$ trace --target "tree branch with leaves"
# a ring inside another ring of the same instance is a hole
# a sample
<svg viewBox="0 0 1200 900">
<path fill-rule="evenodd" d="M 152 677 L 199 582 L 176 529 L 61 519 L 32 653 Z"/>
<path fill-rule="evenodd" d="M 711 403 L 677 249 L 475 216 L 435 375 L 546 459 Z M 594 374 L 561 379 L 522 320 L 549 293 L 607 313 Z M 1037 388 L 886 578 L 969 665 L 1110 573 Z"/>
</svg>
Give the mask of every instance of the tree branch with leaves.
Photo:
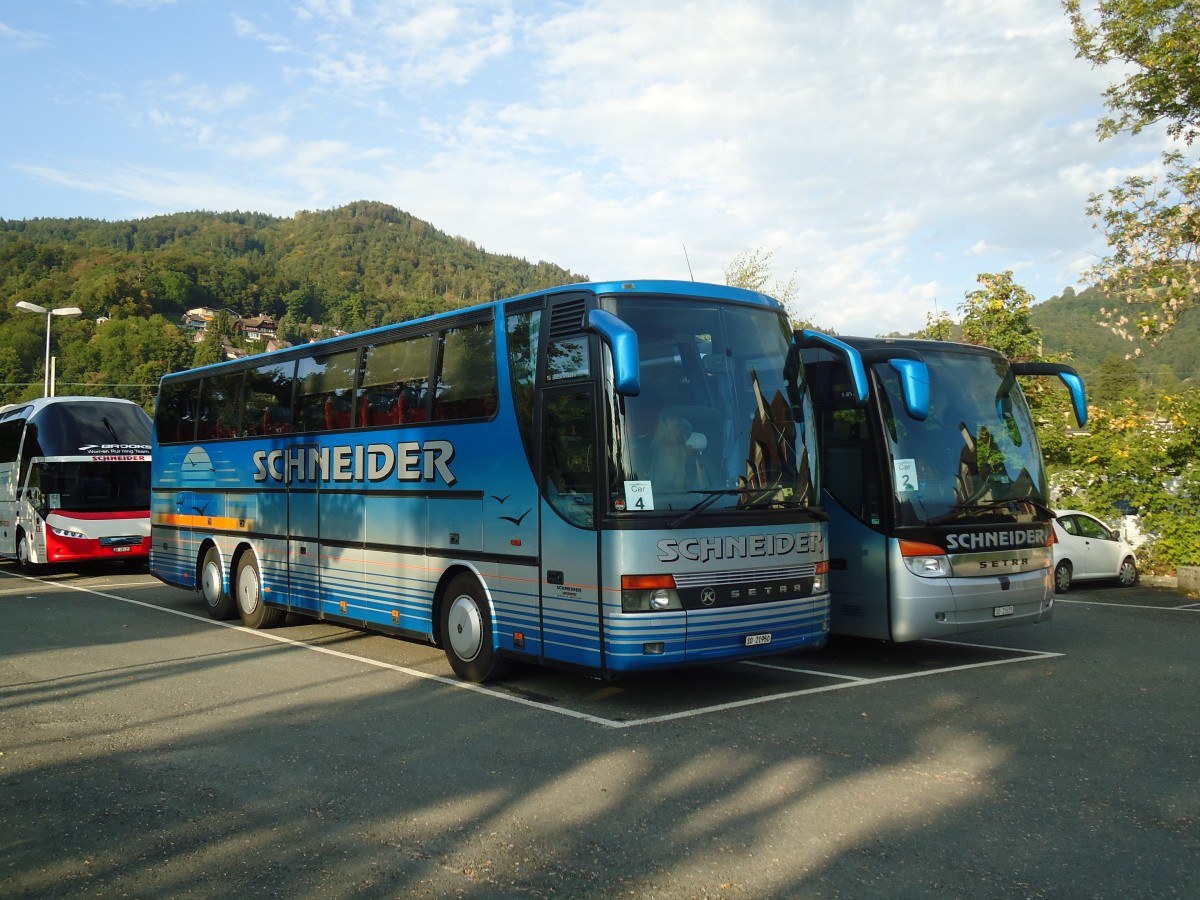
<svg viewBox="0 0 1200 900">
<path fill-rule="evenodd" d="M 1103 313 L 1114 332 L 1128 336 L 1131 329 L 1154 341 L 1174 327 L 1183 311 L 1196 305 L 1197 283 L 1198 200 L 1200 196 L 1200 168 L 1178 151 L 1162 155 L 1163 174 L 1159 179 L 1130 176 L 1117 187 L 1090 197 L 1087 208 L 1112 252 L 1083 274 L 1084 278 L 1120 302 Z M 1128 75 L 1105 90 L 1104 101 L 1109 114 L 1098 120 L 1097 133 L 1102 141 L 1124 132 L 1136 135 L 1149 126 L 1164 124 L 1167 135 L 1190 146 L 1200 133 L 1200 5 L 1194 0 L 1103 0 L 1085 13 L 1081 0 L 1063 0 L 1078 56 L 1100 66 L 1119 64 Z"/>
</svg>

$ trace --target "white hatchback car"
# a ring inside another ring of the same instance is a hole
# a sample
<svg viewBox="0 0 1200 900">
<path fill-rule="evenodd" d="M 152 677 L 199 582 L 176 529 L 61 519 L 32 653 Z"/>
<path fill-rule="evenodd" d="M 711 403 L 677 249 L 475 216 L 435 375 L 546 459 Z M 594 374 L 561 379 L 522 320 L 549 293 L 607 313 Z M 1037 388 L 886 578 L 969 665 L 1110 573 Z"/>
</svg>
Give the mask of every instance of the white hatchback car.
<svg viewBox="0 0 1200 900">
<path fill-rule="evenodd" d="M 1055 592 L 1066 593 L 1073 581 L 1114 579 L 1122 586 L 1132 586 L 1139 579 L 1134 549 L 1119 535 L 1094 516 L 1084 512 L 1073 510 L 1056 510 L 1057 517 L 1054 521 L 1055 541 L 1053 545 Z"/>
</svg>

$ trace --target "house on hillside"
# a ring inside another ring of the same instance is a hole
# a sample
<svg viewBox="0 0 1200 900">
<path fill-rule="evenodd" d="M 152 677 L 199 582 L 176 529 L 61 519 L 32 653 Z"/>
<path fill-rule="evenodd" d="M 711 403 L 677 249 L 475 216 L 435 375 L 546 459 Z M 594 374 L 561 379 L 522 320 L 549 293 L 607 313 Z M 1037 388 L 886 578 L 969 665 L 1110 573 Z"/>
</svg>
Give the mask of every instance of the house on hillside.
<svg viewBox="0 0 1200 900">
<path fill-rule="evenodd" d="M 331 326 L 314 323 L 303 328 L 309 333 L 309 343 L 345 335 L 348 333 L 341 329 Z"/>
<path fill-rule="evenodd" d="M 274 339 L 277 335 L 277 324 L 275 318 L 266 314 L 252 317 L 238 318 L 234 326 L 235 334 L 239 334 L 248 341 L 260 341 Z"/>
<path fill-rule="evenodd" d="M 187 310 L 181 318 L 181 326 L 185 329 L 199 332 L 203 332 L 215 318 L 218 311 L 210 307 L 201 307 Z"/>
</svg>

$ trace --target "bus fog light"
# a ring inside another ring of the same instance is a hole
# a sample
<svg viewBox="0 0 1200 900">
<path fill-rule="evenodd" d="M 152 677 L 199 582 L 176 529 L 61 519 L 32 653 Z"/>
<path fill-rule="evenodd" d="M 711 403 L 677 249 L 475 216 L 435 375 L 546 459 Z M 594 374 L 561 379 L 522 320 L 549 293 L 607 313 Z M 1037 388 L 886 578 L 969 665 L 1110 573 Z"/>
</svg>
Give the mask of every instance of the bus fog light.
<svg viewBox="0 0 1200 900">
<path fill-rule="evenodd" d="M 643 644 L 643 655 L 661 655 L 665 653 L 665 646 L 664 642 L 651 642 Z"/>
</svg>

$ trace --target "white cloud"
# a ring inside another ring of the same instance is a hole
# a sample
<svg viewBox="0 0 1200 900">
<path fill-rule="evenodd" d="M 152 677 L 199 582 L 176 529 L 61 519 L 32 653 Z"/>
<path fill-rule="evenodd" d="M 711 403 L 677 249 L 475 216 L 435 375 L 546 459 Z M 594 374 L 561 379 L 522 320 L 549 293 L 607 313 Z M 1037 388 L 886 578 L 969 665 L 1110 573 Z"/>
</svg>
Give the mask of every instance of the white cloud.
<svg viewBox="0 0 1200 900">
<path fill-rule="evenodd" d="M 46 36 L 37 32 L 18 30 L 0 21 L 0 41 L 6 46 L 21 50 L 32 50 L 44 46 L 47 42 Z"/>
<path fill-rule="evenodd" d="M 1098 144 L 1093 131 L 1107 74 L 1075 59 L 1062 10 L 1041 0 L 874 0 L 770 2 L 591 0 L 576 4 L 463 0 L 453 3 L 299 0 L 285 21 L 258 7 L 237 7 L 222 20 L 237 45 L 220 70 L 177 63 L 178 79 L 162 86 L 144 75 L 145 93 L 124 110 L 135 146 L 119 166 L 61 158 L 38 169 L 25 158 L 25 175 L 58 179 L 79 170 L 76 188 L 164 210 L 202 184 L 209 197 L 242 197 L 232 207 L 284 214 L 366 198 L 386 201 L 496 252 L 552 261 L 597 278 L 689 276 L 685 244 L 695 277 L 721 281 L 725 264 L 743 250 L 769 248 L 782 281 L 794 273 L 807 317 L 840 331 L 872 333 L 920 328 L 934 307 L 954 311 L 981 271 L 1011 270 L 1039 298 L 1061 291 L 1102 247 L 1083 211 L 1087 198 L 1136 170 L 1154 171 L 1166 139 L 1150 135 Z M 169 28 L 181 7 L 159 9 L 145 27 Z"/>
</svg>

